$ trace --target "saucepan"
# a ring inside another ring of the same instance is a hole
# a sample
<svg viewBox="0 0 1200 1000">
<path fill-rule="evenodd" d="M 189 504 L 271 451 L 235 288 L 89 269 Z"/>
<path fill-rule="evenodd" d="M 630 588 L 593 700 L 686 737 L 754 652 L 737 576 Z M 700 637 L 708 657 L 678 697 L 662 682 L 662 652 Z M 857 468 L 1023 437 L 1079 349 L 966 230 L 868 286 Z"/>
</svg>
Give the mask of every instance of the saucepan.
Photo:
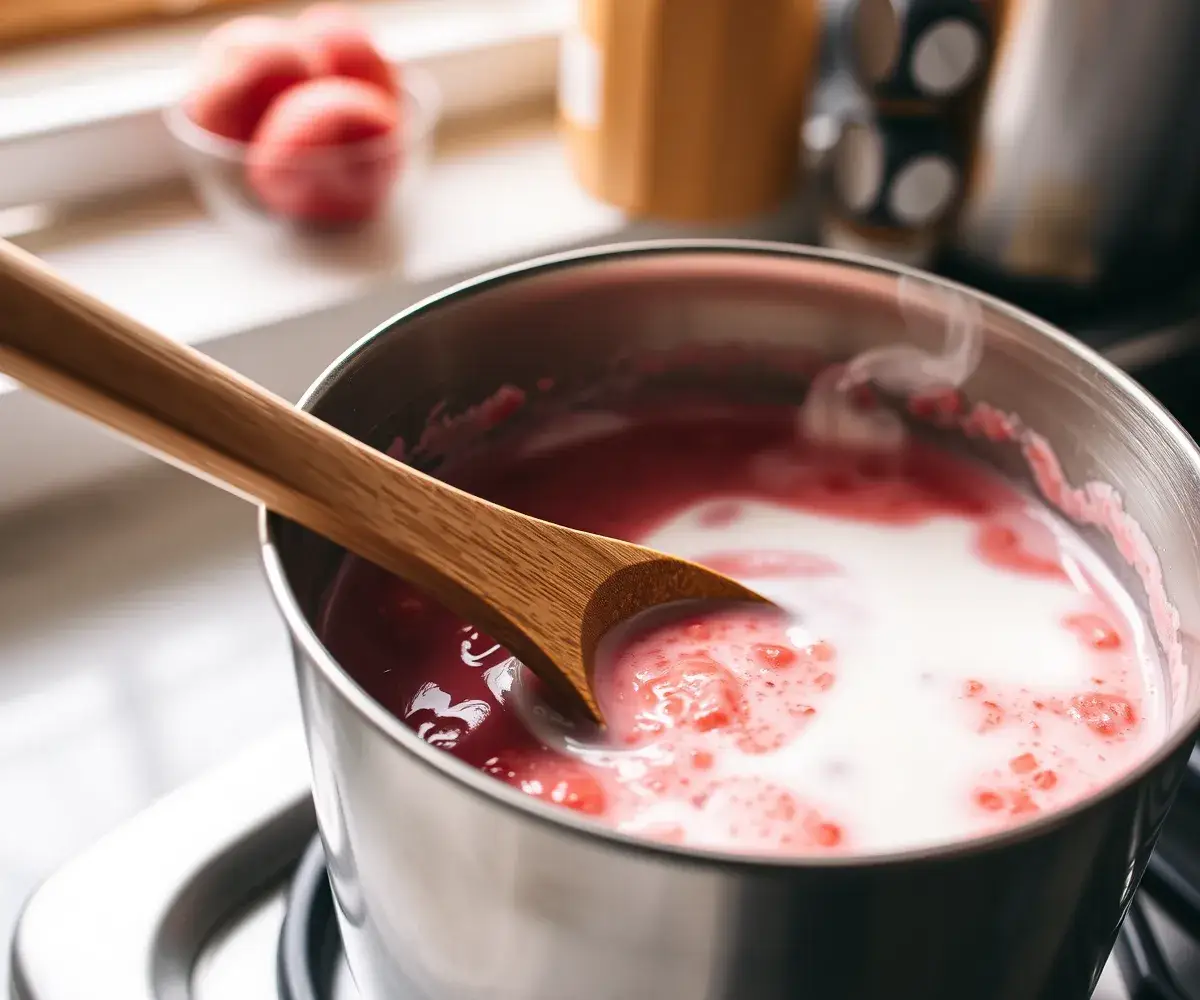
<svg viewBox="0 0 1200 1000">
<path fill-rule="evenodd" d="M 995 299 L 952 287 L 978 308 L 981 361 L 963 387 L 964 398 L 1016 413 L 1055 450 L 1069 483 L 1109 483 L 1160 559 L 1131 565 L 1105 531 L 1085 525 L 1080 530 L 1143 604 L 1168 664 L 1169 734 L 1146 761 L 1085 801 L 1025 825 L 967 842 L 867 857 L 791 858 L 738 857 L 640 841 L 525 796 L 422 741 L 369 695 L 321 644 L 314 623 L 342 553 L 330 543 L 274 516 L 263 516 L 260 533 L 269 581 L 292 635 L 317 810 L 349 965 L 365 1000 L 891 1000 L 1071 1000 L 1088 996 L 1102 968 L 1179 783 L 1200 722 L 1200 584 L 1200 452 L 1169 414 L 1128 377 L 1065 334 Z M 701 392 L 724 399 L 801 399 L 817 368 L 875 345 L 907 343 L 932 350 L 945 334 L 933 315 L 916 322 L 901 306 L 900 285 L 915 279 L 949 290 L 939 279 L 868 259 L 791 246 L 730 242 L 669 241 L 592 250 L 538 260 L 458 285 L 407 310 L 363 338 L 319 377 L 300 405 L 380 449 L 421 439 L 433 416 L 441 446 L 410 458 L 432 470 L 469 448 L 485 447 L 491 421 L 452 420 L 505 386 L 525 390 L 530 402 L 511 419 L 545 420 L 608 393 Z M 957 444 L 1026 487 L 1029 467 L 1013 443 L 979 438 Z"/>
</svg>

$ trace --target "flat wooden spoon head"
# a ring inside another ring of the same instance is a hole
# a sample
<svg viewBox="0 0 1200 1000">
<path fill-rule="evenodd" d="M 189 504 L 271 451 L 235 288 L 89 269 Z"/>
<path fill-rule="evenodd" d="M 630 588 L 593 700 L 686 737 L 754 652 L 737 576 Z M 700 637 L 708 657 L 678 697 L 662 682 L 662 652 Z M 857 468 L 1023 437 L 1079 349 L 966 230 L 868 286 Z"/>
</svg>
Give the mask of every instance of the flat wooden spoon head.
<svg viewBox="0 0 1200 1000">
<path fill-rule="evenodd" d="M 592 688 L 593 660 L 600 639 L 610 630 L 649 608 L 675 602 L 706 601 L 768 603 L 766 599 L 735 581 L 699 565 L 639 545 L 565 528 L 478 501 L 485 508 L 478 522 L 489 537 L 486 544 L 517 542 L 521 548 L 499 562 L 501 574 L 492 577 L 473 613 L 454 608 L 500 641 L 558 695 L 582 707 L 594 721 L 604 722 Z"/>
<path fill-rule="evenodd" d="M 0 241 L 0 371 L 129 437 L 158 456 L 303 525 L 424 589 L 454 612 L 493 635 L 561 696 L 571 697 L 597 721 L 602 721 L 590 684 L 591 660 L 601 635 L 638 612 L 667 602 L 693 599 L 765 602 L 763 598 L 722 575 L 653 550 L 539 521 L 476 498 L 403 465 L 304 412 L 203 355 L 154 332 L 67 284 L 29 254 Z"/>
</svg>

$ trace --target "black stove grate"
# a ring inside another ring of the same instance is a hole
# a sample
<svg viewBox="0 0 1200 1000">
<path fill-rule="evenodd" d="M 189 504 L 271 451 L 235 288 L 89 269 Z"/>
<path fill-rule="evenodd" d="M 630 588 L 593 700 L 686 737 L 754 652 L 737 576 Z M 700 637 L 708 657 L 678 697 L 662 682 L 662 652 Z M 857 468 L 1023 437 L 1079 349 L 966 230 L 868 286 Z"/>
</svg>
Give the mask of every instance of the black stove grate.
<svg viewBox="0 0 1200 1000">
<path fill-rule="evenodd" d="M 1133 1000 L 1191 1000 L 1182 987 L 1166 959 L 1150 924 L 1139 895 L 1126 916 L 1116 947 L 1119 966 Z"/>
<path fill-rule="evenodd" d="M 1168 819 L 1139 891 L 1126 918 L 1116 948 L 1118 963 L 1133 1000 L 1193 1000 L 1196 994 L 1187 986 L 1179 970 L 1173 967 L 1148 915 L 1148 904 L 1159 907 L 1181 931 L 1196 941 L 1200 941 L 1200 778 L 1200 748 L 1193 751 L 1184 785 Z"/>
<path fill-rule="evenodd" d="M 318 836 L 306 851 L 296 871 L 287 899 L 285 916 L 280 935 L 277 957 L 280 1000 L 331 1000 L 341 946 L 322 843 Z"/>
</svg>

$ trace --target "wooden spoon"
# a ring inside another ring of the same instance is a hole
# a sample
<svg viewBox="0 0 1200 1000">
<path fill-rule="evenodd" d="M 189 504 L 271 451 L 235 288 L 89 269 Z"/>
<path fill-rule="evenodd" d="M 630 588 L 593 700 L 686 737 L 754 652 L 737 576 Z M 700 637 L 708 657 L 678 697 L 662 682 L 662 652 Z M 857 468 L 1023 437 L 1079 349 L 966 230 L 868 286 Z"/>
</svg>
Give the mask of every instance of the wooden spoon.
<svg viewBox="0 0 1200 1000">
<path fill-rule="evenodd" d="M 610 628 L 647 607 L 688 598 L 764 602 L 763 598 L 723 575 L 650 549 L 540 521 L 480 499 L 403 465 L 314 417 L 194 350 L 154 332 L 69 285 L 32 256 L 0 240 L 0 370 L 45 395 L 124 434 L 162 458 L 303 525 L 420 587 L 455 613 L 495 637 L 556 692 L 580 704 L 597 722 L 603 722 L 590 686 L 590 662 L 599 638 Z"/>
</svg>

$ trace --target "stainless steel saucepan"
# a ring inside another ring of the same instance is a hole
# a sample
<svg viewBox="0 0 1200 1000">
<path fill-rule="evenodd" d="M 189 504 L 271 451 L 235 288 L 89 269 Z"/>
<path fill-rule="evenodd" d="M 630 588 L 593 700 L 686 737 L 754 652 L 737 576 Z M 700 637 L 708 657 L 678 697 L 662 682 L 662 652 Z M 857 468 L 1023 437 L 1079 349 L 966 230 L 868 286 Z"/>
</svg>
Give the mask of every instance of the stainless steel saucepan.
<svg viewBox="0 0 1200 1000">
<path fill-rule="evenodd" d="M 1200 721 L 1200 677 L 1195 670 L 1200 620 L 1200 455 L 1188 435 L 1138 385 L 1064 334 L 995 300 L 961 290 L 979 304 L 985 336 L 981 366 L 965 386 L 965 397 L 1016 412 L 1056 450 L 1071 483 L 1100 479 L 1114 486 L 1162 559 L 1164 590 L 1180 615 L 1178 655 L 1170 682 L 1169 735 L 1151 759 L 1098 795 L 1022 827 L 972 842 L 868 858 L 779 859 L 723 855 L 637 841 L 576 814 L 532 800 L 428 745 L 367 695 L 320 643 L 313 624 L 341 553 L 330 543 L 273 516 L 262 518 L 263 551 L 270 582 L 292 634 L 318 813 L 350 966 L 365 1000 L 1015 1000 L 1081 1000 L 1100 972 L 1174 794 Z M 940 323 L 902 316 L 896 291 L 906 270 L 863 259 L 777 245 L 687 241 L 616 247 L 540 260 L 462 284 L 407 310 L 360 341 L 318 379 L 301 404 L 332 424 L 383 449 L 399 435 L 415 441 L 436 405 L 462 411 L 506 384 L 529 389 L 549 377 L 556 386 L 513 419 L 536 420 L 596 393 L 700 391 L 728 399 L 801 399 L 814 366 L 878 344 L 908 341 L 932 348 L 942 341 Z M 962 446 L 1019 482 L 1027 475 L 1016 445 L 962 442 Z M 1143 589 L 1102 531 L 1086 535 L 1140 598 Z"/>
</svg>

